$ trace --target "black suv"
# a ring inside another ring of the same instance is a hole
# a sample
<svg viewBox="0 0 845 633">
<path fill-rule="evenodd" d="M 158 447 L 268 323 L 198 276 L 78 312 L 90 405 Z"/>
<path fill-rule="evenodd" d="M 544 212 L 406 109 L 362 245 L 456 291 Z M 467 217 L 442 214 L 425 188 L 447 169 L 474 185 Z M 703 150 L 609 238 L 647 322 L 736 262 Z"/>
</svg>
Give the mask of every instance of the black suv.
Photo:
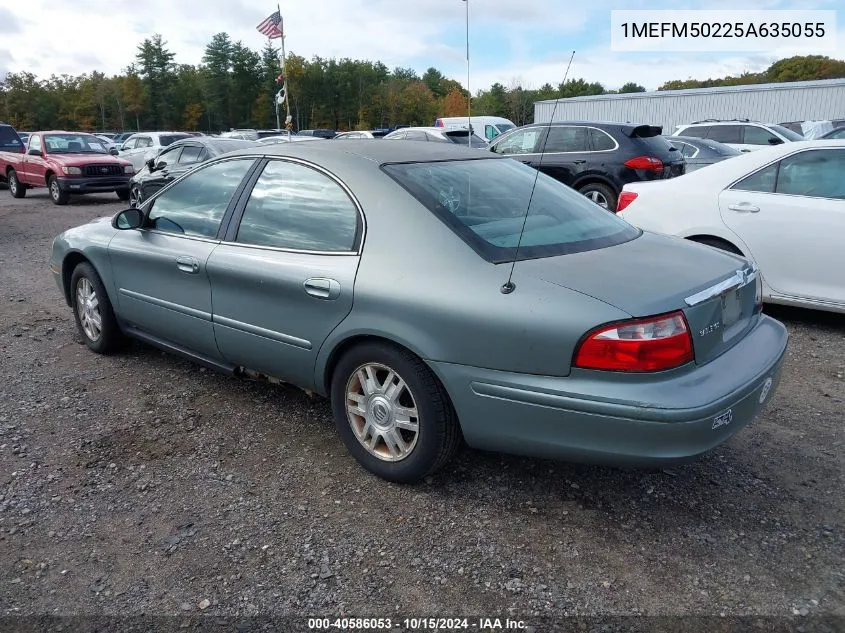
<svg viewBox="0 0 845 633">
<path fill-rule="evenodd" d="M 685 158 L 662 135 L 662 127 L 641 124 L 571 121 L 547 124 L 533 124 L 513 129 L 495 139 L 490 146 L 490 151 L 520 160 L 582 193 L 604 208 L 615 210 L 619 194 L 626 183 L 638 181 L 664 179 L 685 174 Z"/>
</svg>

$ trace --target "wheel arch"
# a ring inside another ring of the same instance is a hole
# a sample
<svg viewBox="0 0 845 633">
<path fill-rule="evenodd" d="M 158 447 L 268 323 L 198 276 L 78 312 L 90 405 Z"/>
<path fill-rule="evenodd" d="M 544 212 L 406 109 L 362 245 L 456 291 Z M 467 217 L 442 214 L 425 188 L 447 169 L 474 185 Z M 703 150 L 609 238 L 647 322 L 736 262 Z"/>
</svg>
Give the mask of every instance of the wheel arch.
<svg viewBox="0 0 845 633">
<path fill-rule="evenodd" d="M 604 175 L 600 174 L 591 173 L 582 176 L 574 181 L 571 188 L 578 190 L 579 188 L 589 184 L 602 184 L 611 188 L 616 193 L 617 197 L 621 191 L 621 188 L 616 186 L 611 179 Z"/>
<path fill-rule="evenodd" d="M 44 180 L 45 185 L 48 185 L 51 177 L 56 175 L 56 172 L 51 168 L 47 169 L 45 173 Z"/>
<path fill-rule="evenodd" d="M 723 236 L 705 233 L 697 233 L 683 237 L 685 239 L 700 243 L 704 240 L 708 240 L 721 242 L 737 250 L 744 257 L 748 257 L 747 249 L 737 240 L 732 240 Z"/>
<path fill-rule="evenodd" d="M 72 250 L 65 254 L 62 260 L 61 273 L 62 288 L 67 304 L 72 307 L 71 280 L 73 272 L 78 265 L 82 263 L 86 263 L 90 265 L 100 278 L 106 290 L 109 295 L 109 285 L 94 260 L 89 257 L 80 250 Z M 110 300 L 114 306 L 113 298 L 109 297 Z"/>
</svg>

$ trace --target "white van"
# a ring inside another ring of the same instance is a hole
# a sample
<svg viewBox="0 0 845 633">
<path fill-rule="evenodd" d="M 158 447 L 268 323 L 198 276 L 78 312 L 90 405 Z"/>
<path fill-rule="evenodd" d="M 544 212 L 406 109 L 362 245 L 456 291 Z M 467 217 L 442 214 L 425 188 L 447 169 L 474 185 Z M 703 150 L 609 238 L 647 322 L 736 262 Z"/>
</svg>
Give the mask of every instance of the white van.
<svg viewBox="0 0 845 633">
<path fill-rule="evenodd" d="M 494 116 L 477 116 L 473 115 L 469 119 L 474 134 L 488 141 L 507 131 L 516 127 L 514 123 L 506 118 Z M 439 128 L 466 129 L 468 122 L 468 117 L 442 117 L 436 119 L 434 126 Z"/>
</svg>

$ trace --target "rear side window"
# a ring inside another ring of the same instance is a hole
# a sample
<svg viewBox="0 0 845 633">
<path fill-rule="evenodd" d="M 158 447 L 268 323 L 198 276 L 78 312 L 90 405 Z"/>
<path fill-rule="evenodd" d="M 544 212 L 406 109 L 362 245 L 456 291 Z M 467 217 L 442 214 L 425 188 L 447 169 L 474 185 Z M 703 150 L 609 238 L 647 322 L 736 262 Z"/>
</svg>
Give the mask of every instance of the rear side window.
<svg viewBox="0 0 845 633">
<path fill-rule="evenodd" d="M 24 153 L 24 146 L 15 130 L 10 126 L 1 125 L 0 128 L 0 151 L 7 151 L 17 153 Z"/>
<path fill-rule="evenodd" d="M 681 135 L 686 136 L 698 138 L 706 138 L 712 126 L 708 126 L 694 126 L 683 129 Z"/>
<path fill-rule="evenodd" d="M 358 209 L 338 183 L 317 170 L 298 164 L 276 160 L 268 163 L 253 188 L 243 214 L 236 238 L 237 242 L 255 245 L 306 251 L 348 252 L 355 249 L 358 230 Z"/>
<path fill-rule="evenodd" d="M 707 139 L 702 139 L 701 144 L 713 153 L 722 156 L 735 156 L 741 154 L 741 152 L 729 146 Z"/>
<path fill-rule="evenodd" d="M 731 188 L 735 190 L 745 191 L 770 193 L 774 192 L 775 184 L 777 180 L 778 164 L 774 163 L 748 176 L 737 183 Z"/>
<path fill-rule="evenodd" d="M 734 125 L 723 125 L 721 126 L 712 126 L 707 138 L 723 143 L 733 143 L 737 144 L 742 143 L 742 126 Z"/>
<path fill-rule="evenodd" d="M 189 145 L 183 146 L 182 152 L 179 158 L 179 164 L 192 164 L 200 161 L 203 152 L 203 148 L 199 146 Z"/>
<path fill-rule="evenodd" d="M 583 152 L 587 151 L 588 143 L 588 133 L 587 128 L 574 126 L 552 126 L 549 130 L 547 139 L 545 143 L 545 152 L 559 152 L 563 153 L 572 152 Z"/>
<path fill-rule="evenodd" d="M 616 143 L 612 137 L 607 133 L 601 130 L 594 128 L 589 128 L 589 132 L 592 149 L 594 151 L 606 151 L 616 149 Z"/>
<path fill-rule="evenodd" d="M 434 214 L 482 257 L 495 264 L 510 261 L 518 254 L 520 260 L 560 255 L 608 247 L 628 241 L 640 235 L 640 231 L 562 183 L 518 161 L 491 158 L 485 159 L 384 165 L 383 170 Z M 529 198 L 532 205 L 527 209 Z"/>
<path fill-rule="evenodd" d="M 744 144 L 763 145 L 773 145 L 782 143 L 782 140 L 767 130 L 763 128 L 755 126 L 746 126 L 744 132 Z"/>
</svg>

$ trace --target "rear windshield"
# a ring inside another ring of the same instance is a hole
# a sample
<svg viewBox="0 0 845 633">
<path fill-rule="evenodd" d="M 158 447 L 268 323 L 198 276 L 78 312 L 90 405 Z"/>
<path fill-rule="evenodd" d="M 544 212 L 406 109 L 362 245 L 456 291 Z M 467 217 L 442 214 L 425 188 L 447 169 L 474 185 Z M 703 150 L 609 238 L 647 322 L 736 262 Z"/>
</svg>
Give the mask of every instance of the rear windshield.
<svg viewBox="0 0 845 633">
<path fill-rule="evenodd" d="M 473 148 L 487 148 L 487 143 L 477 136 L 473 134 L 471 135 L 466 132 L 451 132 L 445 134 L 447 138 L 456 144 L 464 146 L 468 145 Z M 468 136 L 469 138 L 469 144 L 468 141 Z"/>
<path fill-rule="evenodd" d="M 494 263 L 512 261 L 518 253 L 519 260 L 561 255 L 608 247 L 632 240 L 640 235 L 640 231 L 572 189 L 518 161 L 510 159 L 485 159 L 383 165 L 383 170 L 456 233 L 482 257 Z M 526 215 L 529 198 L 531 203 Z"/>
<path fill-rule="evenodd" d="M 187 138 L 191 138 L 191 136 L 187 134 L 174 134 L 172 135 L 164 135 L 160 136 L 161 146 L 168 146 L 176 141 L 181 140 Z"/>
<path fill-rule="evenodd" d="M 23 153 L 24 149 L 24 146 L 15 130 L 9 126 L 0 126 L 0 151 L 7 151 L 17 153 Z"/>
<path fill-rule="evenodd" d="M 655 136 L 641 137 L 638 136 L 631 139 L 636 148 L 636 152 L 662 158 L 668 158 L 670 160 L 678 160 L 681 154 L 664 136 L 660 135 Z"/>
</svg>

